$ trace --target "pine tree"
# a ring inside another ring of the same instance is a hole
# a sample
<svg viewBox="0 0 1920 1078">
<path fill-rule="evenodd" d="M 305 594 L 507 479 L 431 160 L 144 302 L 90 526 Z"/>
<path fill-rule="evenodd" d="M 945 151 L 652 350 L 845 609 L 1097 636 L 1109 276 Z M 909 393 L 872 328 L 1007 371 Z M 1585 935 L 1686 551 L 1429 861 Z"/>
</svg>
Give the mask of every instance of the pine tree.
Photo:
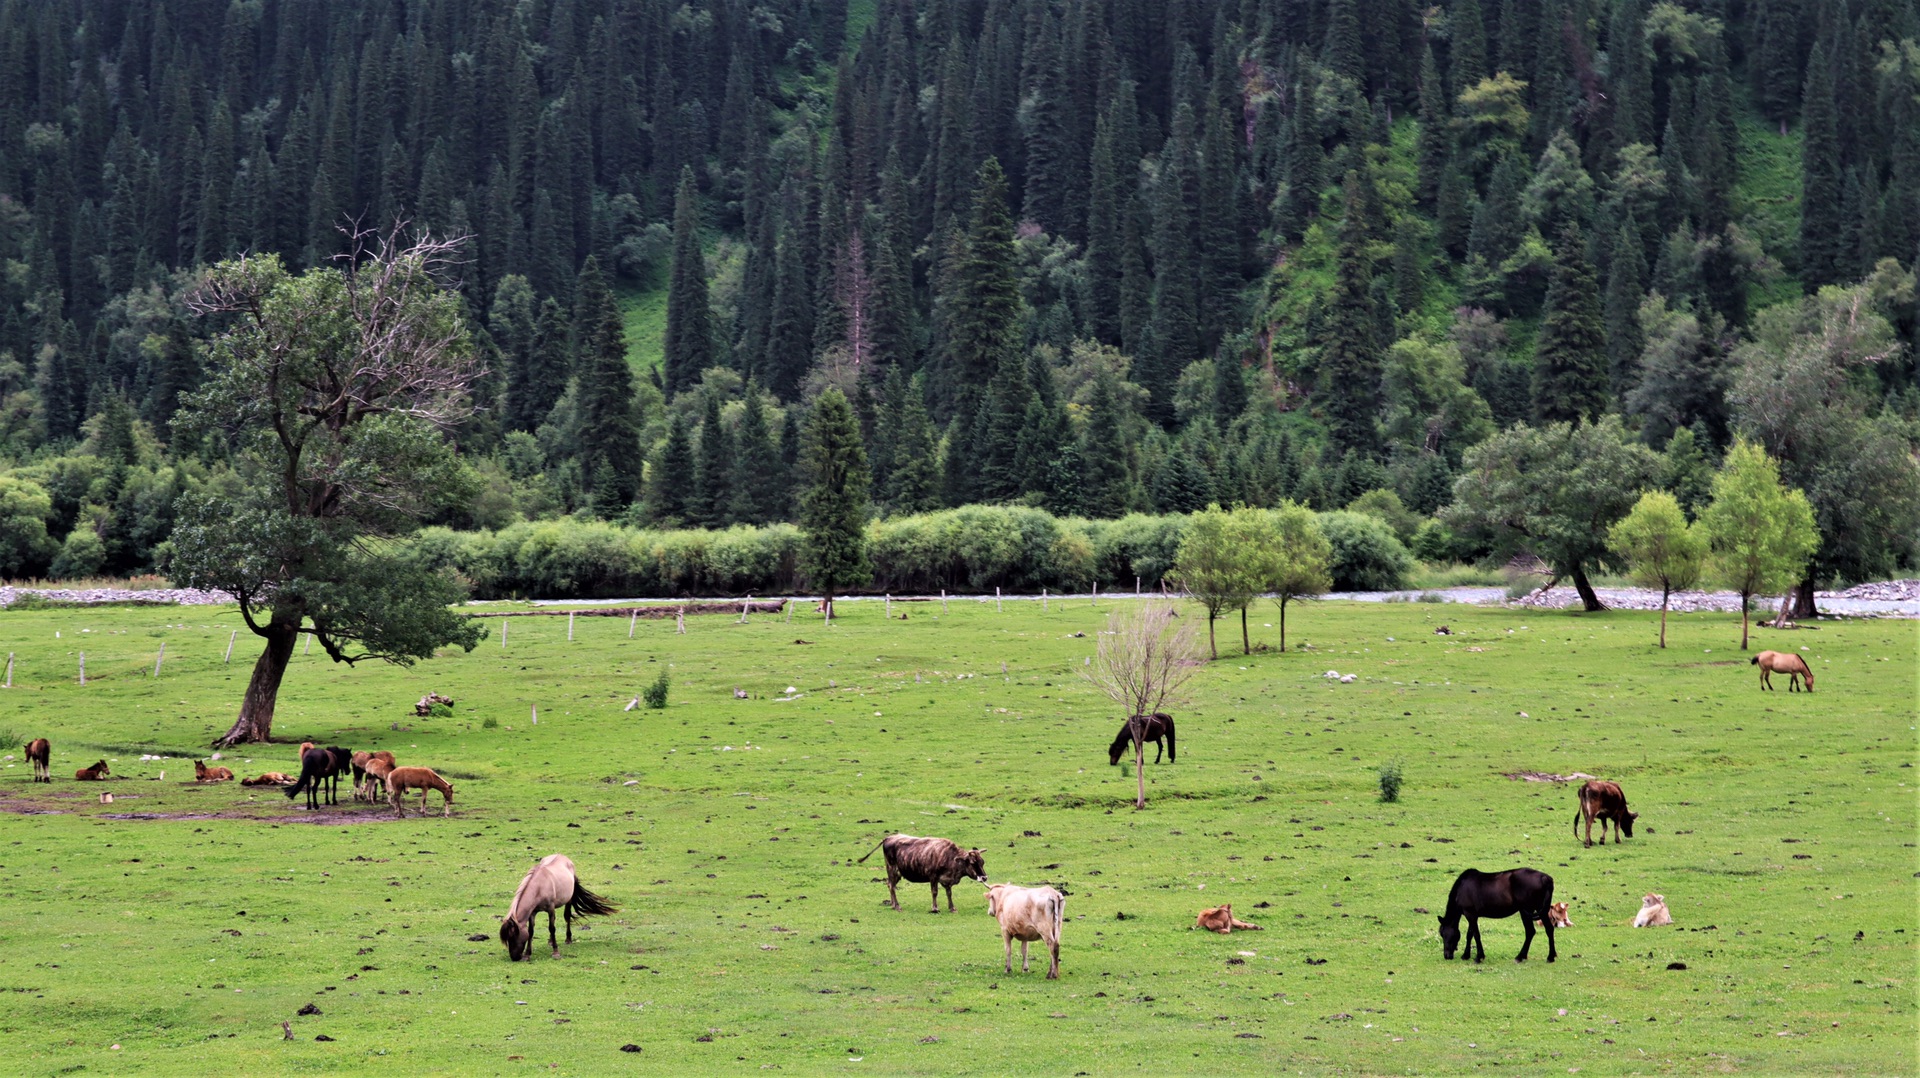
<svg viewBox="0 0 1920 1078">
<path fill-rule="evenodd" d="M 1780 133 L 1785 136 L 1790 121 L 1799 109 L 1802 78 L 1801 42 L 1802 31 L 1801 0 L 1758 0 L 1757 11 L 1752 15 L 1757 41 L 1751 50 L 1748 63 L 1754 86 L 1754 98 L 1765 116 L 1778 124 Z"/>
<path fill-rule="evenodd" d="M 666 330 L 663 345 L 663 384 L 669 397 L 689 387 L 715 362 L 706 270 L 700 244 L 698 196 L 691 165 L 683 168 L 675 199 L 672 256 L 667 302 Z"/>
<path fill-rule="evenodd" d="M 1431 46 L 1423 47 L 1420 71 L 1419 106 L 1419 132 L 1416 152 L 1417 190 L 1420 206 L 1430 209 L 1436 204 L 1443 175 L 1451 155 L 1451 135 L 1448 125 L 1451 110 L 1447 107 L 1447 96 Z"/>
<path fill-rule="evenodd" d="M 1612 114 L 1612 141 L 1614 149 L 1634 143 L 1652 144 L 1654 136 L 1654 92 L 1651 55 L 1645 41 L 1646 0 L 1620 0 L 1615 6 L 1609 23 L 1608 42 Z"/>
<path fill-rule="evenodd" d="M 799 521 L 802 532 L 801 563 L 812 586 L 822 591 L 828 619 L 833 617 L 833 598 L 841 588 L 865 583 L 871 576 L 864 535 L 869 511 L 869 472 L 858 421 L 844 395 L 837 388 L 829 388 L 815 402 L 800 466 L 805 478 Z"/>
<path fill-rule="evenodd" d="M 1189 513 L 1204 509 L 1213 498 L 1212 482 L 1189 451 L 1185 439 L 1176 439 L 1156 470 L 1150 493 L 1156 511 L 1162 513 Z"/>
<path fill-rule="evenodd" d="M 648 487 L 648 515 L 657 524 L 671 527 L 681 526 L 687 522 L 689 496 L 693 490 L 695 461 L 688 425 L 683 414 L 675 411 L 669 423 L 668 435 L 652 465 Z"/>
<path fill-rule="evenodd" d="M 1363 78 L 1362 37 L 1358 0 L 1327 0 L 1327 34 L 1324 53 L 1324 64 L 1335 73 L 1360 83 Z"/>
<path fill-rule="evenodd" d="M 969 229 L 941 300 L 947 335 L 942 375 L 948 382 L 947 395 L 970 428 L 985 390 L 1010 356 L 1014 359 L 1022 303 L 1015 268 L 1012 221 L 1007 210 L 1005 176 L 997 159 L 988 157 L 978 169 Z"/>
<path fill-rule="evenodd" d="M 760 389 L 750 381 L 745 388 L 745 404 L 736 438 L 732 466 L 728 515 L 733 524 L 766 525 L 784 516 L 785 473 L 774 445 Z"/>
<path fill-rule="evenodd" d="M 1831 59 L 1827 48 L 1816 44 L 1805 78 L 1801 126 L 1804 134 L 1801 177 L 1800 276 L 1809 293 L 1822 285 L 1839 283 L 1846 276 L 1845 225 L 1839 210 L 1843 192 L 1842 162 Z"/>
<path fill-rule="evenodd" d="M 903 513 L 923 512 L 937 507 L 940 475 L 938 440 L 926 407 L 925 376 L 917 373 L 908 384 L 903 411 L 896 428 L 890 473 L 888 477 L 887 500 L 896 511 Z"/>
<path fill-rule="evenodd" d="M 1451 93 L 1446 95 L 1449 101 L 1457 100 L 1461 92 L 1477 84 L 1487 76 L 1487 42 L 1484 15 L 1478 0 L 1457 0 L 1450 10 L 1451 40 L 1449 79 Z"/>
<path fill-rule="evenodd" d="M 1349 173 L 1346 183 L 1346 215 L 1341 224 L 1336 255 L 1335 280 L 1325 316 L 1326 325 L 1319 363 L 1319 377 L 1323 416 L 1336 447 L 1371 452 L 1377 445 L 1375 419 L 1380 409 L 1381 355 L 1372 291 L 1372 273 L 1362 221 L 1360 182 L 1355 173 Z"/>
<path fill-rule="evenodd" d="M 1213 389 L 1213 417 L 1220 430 L 1231 430 L 1233 425 L 1246 410 L 1249 398 L 1246 381 L 1245 363 L 1237 350 L 1225 349 L 1215 359 L 1215 379 Z"/>
<path fill-rule="evenodd" d="M 1082 506 L 1087 515 L 1100 519 L 1116 518 L 1127 512 L 1132 501 L 1131 447 L 1127 441 L 1115 375 L 1103 369 L 1095 375 L 1088 405 L 1088 417 L 1081 441 L 1080 454 L 1085 466 L 1085 478 L 1082 484 Z"/>
<path fill-rule="evenodd" d="M 621 315 L 595 257 L 588 256 L 578 280 L 575 322 L 583 337 L 578 341 L 580 398 L 583 410 L 582 442 L 589 455 L 588 475 L 596 510 L 609 517 L 629 506 L 640 491 L 643 467 L 631 369 L 628 362 Z"/>
<path fill-rule="evenodd" d="M 1175 109 L 1171 132 L 1161 155 L 1160 196 L 1155 210 L 1152 318 L 1149 344 L 1140 357 L 1139 381 L 1149 392 L 1148 415 L 1164 426 L 1173 423 L 1172 390 L 1180 371 L 1201 356 L 1194 204 L 1198 179 L 1195 171 L 1194 111 L 1183 103 Z"/>
<path fill-rule="evenodd" d="M 1534 357 L 1533 414 L 1539 424 L 1597 418 L 1608 408 L 1609 388 L 1604 322 L 1593 270 L 1585 256 L 1585 241 L 1577 226 L 1569 224 L 1560 233 L 1553 273 Z"/>
<path fill-rule="evenodd" d="M 688 508 L 691 523 L 710 528 L 721 528 L 730 523 L 734 453 L 733 441 L 722 422 L 719 395 L 711 390 L 703 394 L 702 416 L 693 480 L 693 489 Z"/>
<path fill-rule="evenodd" d="M 1637 225 L 1630 210 L 1618 229 L 1609 257 L 1604 313 L 1606 348 L 1612 400 L 1618 409 L 1632 388 L 1644 340 L 1637 313 L 1643 296 L 1647 267 Z"/>
<path fill-rule="evenodd" d="M 1087 233 L 1088 331 L 1096 339 L 1116 346 L 1121 340 L 1121 295 L 1122 264 L 1121 249 L 1122 209 L 1126 204 L 1121 187 L 1119 165 L 1115 158 L 1114 110 L 1123 107 L 1132 108 L 1128 91 L 1122 88 L 1098 123 L 1090 157 Z"/>
</svg>

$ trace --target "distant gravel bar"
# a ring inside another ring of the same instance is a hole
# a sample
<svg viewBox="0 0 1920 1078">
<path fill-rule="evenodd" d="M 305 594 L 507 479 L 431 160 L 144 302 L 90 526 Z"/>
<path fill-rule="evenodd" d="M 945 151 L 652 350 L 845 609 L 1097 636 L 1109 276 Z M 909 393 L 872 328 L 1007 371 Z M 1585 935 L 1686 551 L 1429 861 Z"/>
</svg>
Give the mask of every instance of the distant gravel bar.
<svg viewBox="0 0 1920 1078">
<path fill-rule="evenodd" d="M 149 589 L 145 590 L 106 588 L 80 589 L 47 589 L 0 586 L 0 608 L 10 607 L 19 597 L 31 595 L 53 602 L 86 604 L 127 602 L 160 605 L 220 605 L 234 603 L 233 596 L 222 591 L 193 589 Z"/>
</svg>

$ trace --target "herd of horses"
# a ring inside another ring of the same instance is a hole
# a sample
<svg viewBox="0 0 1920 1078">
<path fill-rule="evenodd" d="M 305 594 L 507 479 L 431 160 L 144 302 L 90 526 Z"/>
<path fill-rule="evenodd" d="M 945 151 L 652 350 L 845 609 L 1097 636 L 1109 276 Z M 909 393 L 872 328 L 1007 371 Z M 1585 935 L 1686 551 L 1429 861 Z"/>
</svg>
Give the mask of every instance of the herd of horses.
<svg viewBox="0 0 1920 1078">
<path fill-rule="evenodd" d="M 1483 962 L 1486 955 L 1479 922 L 1521 915 L 1525 937 L 1515 961 L 1527 960 L 1539 924 L 1547 936 L 1549 964 L 1557 959 L 1554 929 L 1569 924 L 1566 902 L 1554 903 L 1554 878 L 1529 866 L 1492 873 L 1467 868 L 1455 879 L 1438 922 L 1444 958 Z M 429 767 L 399 767 L 391 751 L 359 751 L 307 742 L 300 745 L 300 773 L 296 780 L 276 771 L 242 781 L 242 785 L 281 785 L 290 800 L 305 792 L 309 811 L 336 804 L 339 781 L 349 775 L 354 799 L 372 802 L 382 791 L 399 816 L 404 816 L 404 795 L 418 791 L 421 815 L 426 814 L 428 790 L 441 792 L 444 816 L 450 816 L 454 788 Z M 946 886 L 949 913 L 954 909 L 951 886 L 968 877 L 988 886 L 989 908 L 1001 921 L 1010 972 L 1011 940 L 1020 937 L 1024 971 L 1028 939 L 1045 937 L 1053 950 L 1049 979 L 1058 976 L 1059 901 L 1050 906 L 1052 933 L 1015 926 L 1001 906 L 999 889 L 1057 894 L 1049 888 L 1024 889 L 988 884 L 981 850 L 963 848 L 947 839 L 891 835 L 874 848 L 885 851 L 890 903 L 898 911 L 897 884 L 900 880 L 931 884 L 935 914 L 941 885 Z M 546 912 L 552 956 L 560 956 L 554 913 L 564 916 L 569 944 L 575 917 L 612 914 L 619 908 L 580 884 L 572 859 L 557 853 L 542 858 L 524 875 L 500 924 L 499 937 L 514 962 L 530 956 L 537 914 Z M 1618 784 L 1590 779 L 1579 788 L 1574 834 L 1584 819 L 1590 848 L 1594 821 L 1601 822 L 1601 846 L 1612 823 L 1616 846 L 1632 836 L 1635 819 Z M 1109 746 L 1110 766 L 1118 764 L 1129 745 L 1143 753 L 1145 742 L 1155 743 L 1157 765 L 1163 744 L 1167 761 L 1176 761 L 1175 721 L 1169 714 L 1157 713 L 1130 717 Z M 1790 691 L 1813 691 L 1814 675 L 1802 656 L 1765 650 L 1750 661 L 1760 668 L 1762 689 L 1771 689 L 1770 673 L 1789 674 Z M 1259 928 L 1232 916 L 1230 905 L 1202 911 L 1194 927 L 1222 933 Z M 49 740 L 37 737 L 24 746 L 36 782 L 51 782 Z M 1634 927 L 1672 924 L 1663 895 L 1647 894 Z M 230 769 L 194 761 L 197 782 L 230 781 L 234 776 Z M 77 781 L 97 781 L 110 777 L 105 759 L 75 772 Z"/>
</svg>

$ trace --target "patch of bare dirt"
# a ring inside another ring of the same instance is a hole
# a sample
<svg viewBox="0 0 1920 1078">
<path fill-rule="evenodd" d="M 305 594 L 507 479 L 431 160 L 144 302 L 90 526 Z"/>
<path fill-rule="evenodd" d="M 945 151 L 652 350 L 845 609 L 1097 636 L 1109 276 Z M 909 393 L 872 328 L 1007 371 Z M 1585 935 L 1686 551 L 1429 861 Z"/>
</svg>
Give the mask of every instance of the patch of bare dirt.
<svg viewBox="0 0 1920 1078">
<path fill-rule="evenodd" d="M 1534 771 L 1520 771 L 1511 773 L 1504 773 L 1504 777 L 1514 780 L 1534 782 L 1567 782 L 1597 779 L 1597 777 L 1585 773 L 1575 772 L 1564 775 Z"/>
</svg>

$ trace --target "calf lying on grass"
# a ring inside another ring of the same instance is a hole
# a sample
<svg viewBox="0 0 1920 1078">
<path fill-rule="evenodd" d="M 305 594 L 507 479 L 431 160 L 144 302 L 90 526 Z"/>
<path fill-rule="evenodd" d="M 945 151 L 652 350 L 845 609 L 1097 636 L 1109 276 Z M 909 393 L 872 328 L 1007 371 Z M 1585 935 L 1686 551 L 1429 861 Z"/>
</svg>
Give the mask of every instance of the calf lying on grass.
<svg viewBox="0 0 1920 1078">
<path fill-rule="evenodd" d="M 1643 907 L 1636 915 L 1632 923 L 1634 927 L 1650 927 L 1671 925 L 1673 923 L 1663 895 L 1648 892 L 1643 898 Z"/>
<path fill-rule="evenodd" d="M 1225 935 L 1235 930 L 1262 930 L 1260 926 L 1242 921 L 1233 916 L 1231 904 L 1227 904 L 1219 907 L 1203 910 L 1198 916 L 1195 926 Z"/>
<path fill-rule="evenodd" d="M 1012 940 L 1021 940 L 1022 972 L 1029 971 L 1028 943 L 1036 940 L 1043 941 L 1051 952 L 1047 979 L 1058 979 L 1060 931 L 1063 919 L 1064 895 L 1049 886 L 1030 888 L 1004 883 L 986 886 L 986 894 L 989 910 L 999 921 L 1005 947 L 1005 972 L 1011 973 Z"/>
</svg>

